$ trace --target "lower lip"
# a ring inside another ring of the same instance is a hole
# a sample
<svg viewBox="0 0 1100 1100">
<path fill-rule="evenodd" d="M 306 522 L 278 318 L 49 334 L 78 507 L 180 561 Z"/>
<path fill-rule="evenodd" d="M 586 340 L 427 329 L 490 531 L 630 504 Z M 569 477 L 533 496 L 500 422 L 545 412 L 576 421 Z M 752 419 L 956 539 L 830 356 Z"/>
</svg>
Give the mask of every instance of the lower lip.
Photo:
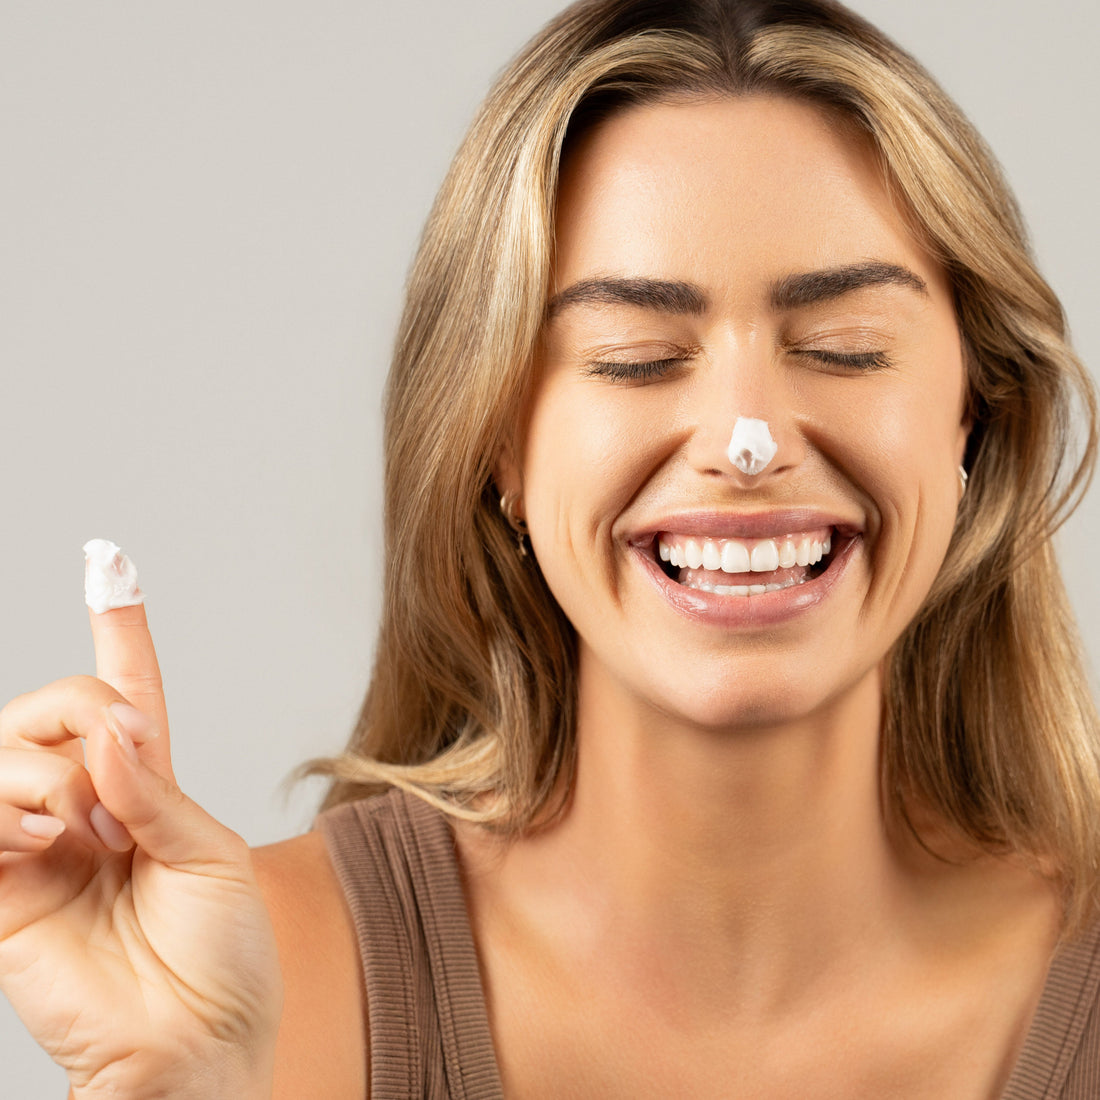
<svg viewBox="0 0 1100 1100">
<path fill-rule="evenodd" d="M 635 546 L 634 551 L 651 579 L 667 602 L 680 614 L 694 621 L 729 629 L 769 626 L 785 622 L 820 605 L 841 579 L 862 540 L 860 536 L 850 538 L 840 547 L 825 571 L 811 580 L 776 591 L 747 596 L 722 595 L 686 587 L 669 578 L 645 549 Z"/>
</svg>

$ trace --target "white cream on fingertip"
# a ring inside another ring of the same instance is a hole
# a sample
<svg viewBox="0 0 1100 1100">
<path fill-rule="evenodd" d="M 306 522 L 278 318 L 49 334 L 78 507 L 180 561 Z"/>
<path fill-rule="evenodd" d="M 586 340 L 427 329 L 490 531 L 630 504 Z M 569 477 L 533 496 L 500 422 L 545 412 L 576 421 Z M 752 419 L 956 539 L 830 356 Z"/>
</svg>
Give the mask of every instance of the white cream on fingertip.
<svg viewBox="0 0 1100 1100">
<path fill-rule="evenodd" d="M 778 447 L 771 435 L 767 422 L 759 419 L 737 417 L 727 452 L 731 463 L 743 473 L 750 476 L 757 475 L 765 469 L 777 453 Z"/>
<path fill-rule="evenodd" d="M 85 564 L 85 602 L 90 609 L 97 614 L 120 608 L 144 604 L 145 596 L 138 586 L 136 569 L 130 558 L 112 541 L 101 539 L 94 539 L 84 544 Z"/>
</svg>

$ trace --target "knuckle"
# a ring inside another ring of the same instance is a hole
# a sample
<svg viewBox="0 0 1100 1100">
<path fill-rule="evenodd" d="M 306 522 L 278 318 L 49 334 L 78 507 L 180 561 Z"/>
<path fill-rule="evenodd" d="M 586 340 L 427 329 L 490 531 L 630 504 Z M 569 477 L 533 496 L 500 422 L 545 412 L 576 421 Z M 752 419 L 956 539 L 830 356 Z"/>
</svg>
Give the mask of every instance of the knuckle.
<svg viewBox="0 0 1100 1100">
<path fill-rule="evenodd" d="M 56 696 L 56 701 L 59 707 L 70 708 L 75 704 L 87 701 L 105 701 L 105 694 L 115 695 L 114 690 L 92 675 L 79 674 L 56 681 L 35 694 L 49 693 Z"/>
<path fill-rule="evenodd" d="M 159 673 L 145 671 L 129 675 L 125 677 L 125 685 L 128 692 L 138 696 L 159 695 L 163 693 L 163 681 Z"/>
<path fill-rule="evenodd" d="M 74 760 L 62 757 L 52 757 L 56 762 L 51 785 L 51 796 L 50 801 L 68 800 L 81 793 L 89 781 L 86 770 L 83 765 Z"/>
<path fill-rule="evenodd" d="M 79 674 L 56 681 L 43 690 L 57 690 L 71 696 L 90 694 L 102 695 L 104 684 L 93 676 L 85 674 Z"/>
<path fill-rule="evenodd" d="M 0 745 L 8 744 L 12 738 L 12 732 L 15 726 L 14 715 L 19 706 L 21 697 L 17 697 L 0 709 Z"/>
<path fill-rule="evenodd" d="M 74 702 L 103 699 L 106 693 L 116 694 L 109 686 L 90 675 L 76 675 L 57 680 L 35 690 L 18 695 L 9 701 L 0 712 L 0 745 L 8 746 L 19 743 L 28 727 L 37 725 L 51 717 L 55 717 L 72 708 Z"/>
<path fill-rule="evenodd" d="M 77 674 L 57 682 L 59 683 L 68 686 L 74 690 L 93 690 L 100 689 L 103 683 L 95 677 L 88 674 Z"/>
<path fill-rule="evenodd" d="M 23 717 L 33 704 L 34 698 L 39 692 L 32 692 L 19 695 L 6 704 L 0 712 L 0 745 L 10 745 L 17 740 L 19 731 L 23 724 Z"/>
<path fill-rule="evenodd" d="M 128 823 L 140 827 L 145 827 L 160 819 L 171 819 L 178 816 L 179 812 L 188 800 L 179 787 L 164 776 L 156 776 L 151 779 L 156 796 L 146 801 L 144 807 L 128 817 Z"/>
</svg>

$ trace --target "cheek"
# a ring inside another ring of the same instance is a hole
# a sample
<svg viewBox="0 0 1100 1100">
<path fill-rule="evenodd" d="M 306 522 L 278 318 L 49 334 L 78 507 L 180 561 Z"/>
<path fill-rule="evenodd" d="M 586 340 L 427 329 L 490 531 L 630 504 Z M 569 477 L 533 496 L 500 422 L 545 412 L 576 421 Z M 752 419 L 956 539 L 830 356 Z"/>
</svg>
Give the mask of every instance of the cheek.
<svg viewBox="0 0 1100 1100">
<path fill-rule="evenodd" d="M 549 524 L 552 530 L 567 522 L 573 526 L 609 523 L 637 489 L 661 449 L 652 416 L 637 407 L 638 403 L 625 401 L 626 393 L 592 393 L 593 388 L 565 382 L 544 387 L 537 395 L 529 421 L 523 466 L 524 492 L 529 524 L 536 526 Z"/>
<path fill-rule="evenodd" d="M 871 542 L 872 598 L 883 601 L 898 631 L 918 612 L 941 567 L 955 526 L 958 500 L 957 457 L 961 436 L 957 406 L 951 385 L 914 385 L 860 403 L 868 437 L 852 460 L 860 465 L 854 476 L 872 503 L 876 528 Z"/>
<path fill-rule="evenodd" d="M 579 630 L 589 610 L 609 592 L 617 594 L 621 578 L 622 550 L 615 541 L 614 524 L 662 459 L 661 427 L 617 391 L 592 394 L 593 387 L 572 384 L 545 387 L 538 395 L 529 418 L 522 472 L 524 503 L 532 546 L 544 578 L 565 613 Z"/>
</svg>

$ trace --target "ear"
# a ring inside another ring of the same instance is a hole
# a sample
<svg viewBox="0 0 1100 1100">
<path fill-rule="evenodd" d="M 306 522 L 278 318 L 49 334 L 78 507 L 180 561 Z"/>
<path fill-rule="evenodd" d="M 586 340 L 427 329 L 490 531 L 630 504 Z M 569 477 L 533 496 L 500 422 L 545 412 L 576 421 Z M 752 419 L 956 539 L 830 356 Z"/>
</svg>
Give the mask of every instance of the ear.
<svg viewBox="0 0 1100 1100">
<path fill-rule="evenodd" d="M 516 454 L 516 447 L 514 441 L 510 436 L 502 445 L 496 457 L 493 468 L 493 482 L 500 496 L 510 493 L 517 499 L 522 499 L 522 487 L 523 481 L 520 467 Z"/>
<path fill-rule="evenodd" d="M 955 454 L 957 465 L 964 467 L 969 438 L 975 422 L 975 401 L 972 363 L 974 354 L 966 335 L 961 335 L 961 346 L 964 380 L 960 421 L 955 444 Z"/>
<path fill-rule="evenodd" d="M 967 415 L 960 424 L 957 433 L 954 448 L 955 452 L 956 464 L 961 467 L 965 467 L 965 461 L 970 432 L 973 426 L 973 420 Z"/>
</svg>

